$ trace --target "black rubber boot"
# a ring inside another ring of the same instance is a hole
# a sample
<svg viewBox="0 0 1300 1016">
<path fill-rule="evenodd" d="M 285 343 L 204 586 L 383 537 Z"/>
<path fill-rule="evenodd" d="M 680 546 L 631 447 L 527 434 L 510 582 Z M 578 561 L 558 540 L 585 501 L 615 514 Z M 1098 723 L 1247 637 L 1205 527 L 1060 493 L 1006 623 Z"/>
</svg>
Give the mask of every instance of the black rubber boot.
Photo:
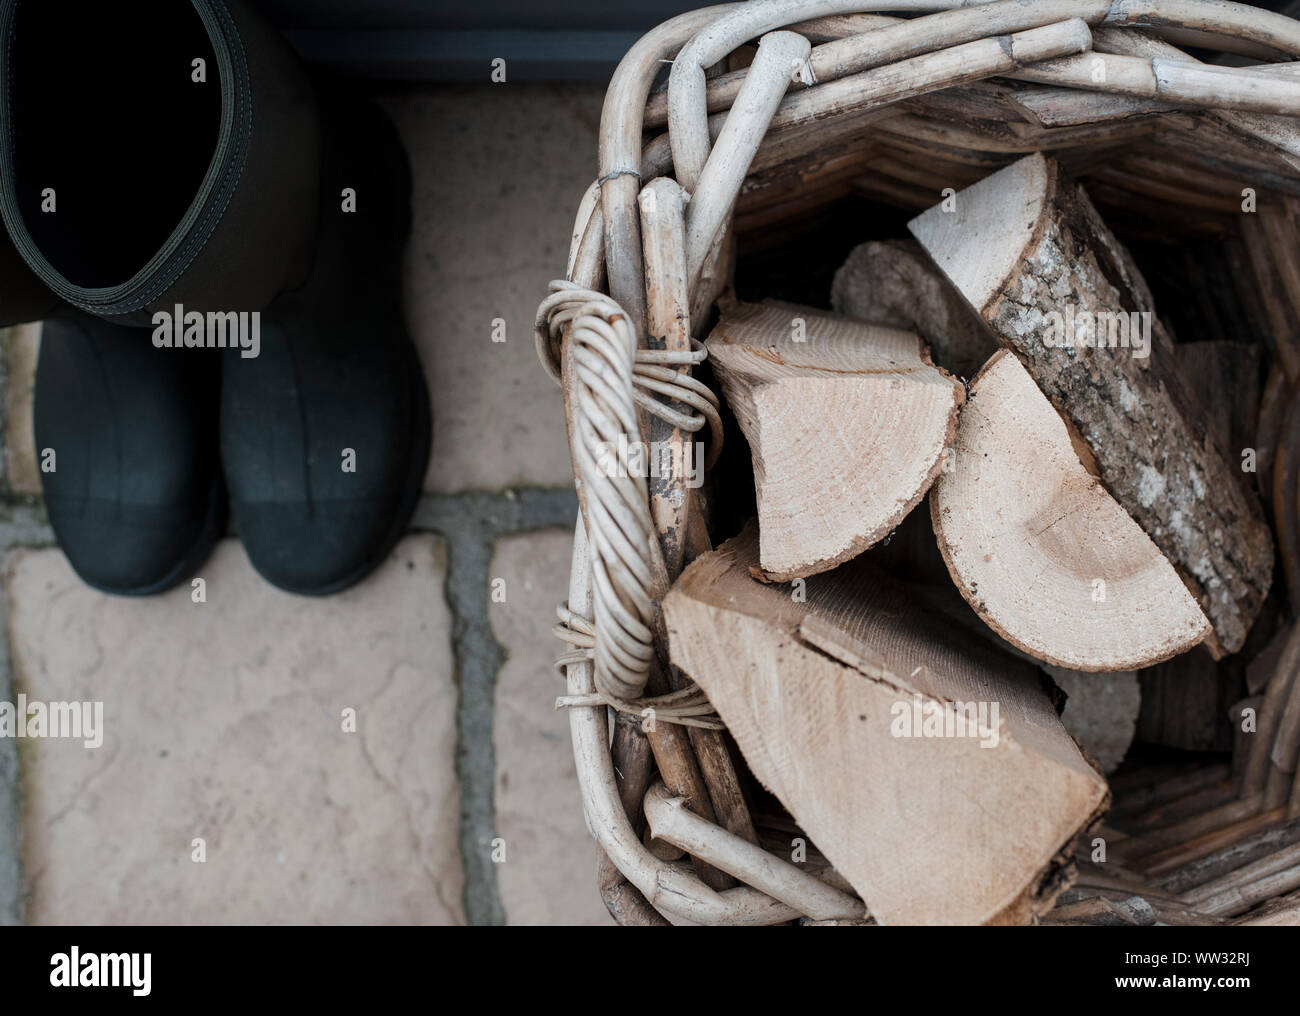
<svg viewBox="0 0 1300 1016">
<path fill-rule="evenodd" d="M 15 248 L 53 304 L 60 298 L 83 312 L 63 313 L 45 325 L 37 377 L 36 430 L 45 498 L 53 528 L 74 569 L 91 585 L 117 594 L 152 594 L 186 578 L 202 561 L 224 528 L 225 500 L 220 467 L 218 423 L 221 352 L 204 347 L 214 339 L 213 316 L 259 312 L 283 289 L 301 285 L 311 263 L 317 215 L 319 125 L 314 89 L 289 47 L 240 0 L 137 0 L 122 5 L 91 0 L 0 0 L 0 36 L 5 62 L 0 79 L 0 211 Z M 171 348 L 156 348 L 155 312 L 177 313 L 208 323 L 195 347 L 180 341 L 186 317 L 173 322 Z"/>
<path fill-rule="evenodd" d="M 403 533 L 418 499 L 430 447 L 430 411 L 423 373 L 403 319 L 400 282 L 401 252 L 409 231 L 410 170 L 394 128 L 377 108 L 322 86 L 323 146 L 316 256 L 306 285 L 279 297 L 262 317 L 260 356 L 248 359 L 228 351 L 222 392 L 221 446 L 235 521 L 252 563 L 269 582 L 294 593 L 324 595 L 354 584 L 381 563 Z"/>
<path fill-rule="evenodd" d="M 382 561 L 403 530 L 417 500 L 429 442 L 428 394 L 400 310 L 400 253 L 409 221 L 409 172 L 393 128 L 372 107 L 335 96 L 323 103 L 284 42 L 239 0 L 134 0 L 129 5 L 67 0 L 0 0 L 0 35 L 11 63 L 0 79 L 0 210 L 19 253 L 51 292 L 79 309 L 123 324 L 157 326 L 153 339 L 175 346 L 194 317 L 196 345 L 212 344 L 215 318 L 241 317 L 241 339 L 259 340 L 226 352 L 220 447 L 241 535 L 254 565 L 273 583 L 301 593 L 329 593 L 355 582 Z M 58 534 L 82 574 L 96 571 L 74 559 L 106 532 L 84 540 L 68 520 Z M 168 366 L 202 356 L 204 349 L 167 348 Z M 175 429 L 199 439 L 208 433 L 191 419 Z M 329 145 L 322 146 L 322 107 L 329 107 Z M 95 420 L 82 415 L 83 440 L 92 443 Z M 190 450 L 194 462 L 206 462 L 205 448 Z M 99 575 L 99 585 L 134 588 Z M 168 411 L 194 412 L 181 401 Z"/>
<path fill-rule="evenodd" d="M 247 312 L 262 310 L 281 290 L 302 284 L 310 262 L 316 218 L 319 128 L 313 87 L 287 43 L 240 0 L 133 0 L 126 4 L 93 0 L 0 0 L 0 33 L 6 64 L 0 78 L 0 211 L 17 250 L 45 286 L 61 299 L 94 315 L 130 324 L 151 325 L 154 311 Z"/>
<path fill-rule="evenodd" d="M 46 508 L 52 527 L 73 568 L 88 585 L 122 595 L 156 594 L 188 578 L 201 564 L 225 529 L 226 505 L 217 442 L 220 355 L 217 351 L 154 348 L 146 331 L 109 324 L 69 308 L 44 321 L 35 388 L 35 437 Z"/>
</svg>

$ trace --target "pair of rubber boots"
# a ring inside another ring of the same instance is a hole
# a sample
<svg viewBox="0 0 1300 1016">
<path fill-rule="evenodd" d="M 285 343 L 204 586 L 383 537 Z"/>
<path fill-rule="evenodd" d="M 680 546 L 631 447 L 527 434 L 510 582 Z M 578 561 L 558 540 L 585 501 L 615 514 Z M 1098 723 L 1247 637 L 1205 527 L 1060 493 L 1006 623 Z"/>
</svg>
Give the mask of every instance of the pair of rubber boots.
<svg viewBox="0 0 1300 1016">
<path fill-rule="evenodd" d="M 404 530 L 418 498 L 430 444 L 429 396 L 401 311 L 400 257 L 409 229 L 410 173 L 396 132 L 374 105 L 312 80 L 280 37 L 240 0 L 135 0 L 128 4 L 58 0 L 0 0 L 0 37 L 8 65 L 0 69 L 0 206 L 12 247 L 0 251 L 0 324 L 45 318 L 35 392 L 35 438 L 49 522 L 74 568 L 88 584 L 111 593 L 141 595 L 159 592 L 193 575 L 226 529 L 228 503 L 251 562 L 269 582 L 299 594 L 328 594 L 358 581 L 383 561 Z"/>
</svg>

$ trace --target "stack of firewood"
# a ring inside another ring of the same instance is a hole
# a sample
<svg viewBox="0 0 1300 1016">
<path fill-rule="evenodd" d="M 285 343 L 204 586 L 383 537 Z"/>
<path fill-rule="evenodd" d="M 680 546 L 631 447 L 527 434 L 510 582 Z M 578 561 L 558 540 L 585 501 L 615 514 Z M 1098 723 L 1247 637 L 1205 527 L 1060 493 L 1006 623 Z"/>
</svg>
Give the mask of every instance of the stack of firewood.
<svg viewBox="0 0 1300 1016">
<path fill-rule="evenodd" d="M 1160 316 L 1149 284 L 1082 184 L 1051 159 L 1035 153 L 948 195 L 910 222 L 911 238 L 861 244 L 836 275 L 828 309 L 726 298 L 705 344 L 727 410 L 747 442 L 754 492 L 714 485 L 699 507 L 715 516 L 752 498 L 757 518 L 711 552 L 682 541 L 688 564 L 662 603 L 675 684 L 685 674 L 704 690 L 752 773 L 791 820 L 787 842 L 811 841 L 822 878 L 862 898 L 881 923 L 1300 923 L 1300 628 L 1288 623 L 1300 604 L 1300 400 L 1290 397 L 1300 376 L 1300 275 L 1293 199 L 1272 201 L 1242 228 L 1247 317 L 1268 334 L 1206 326 L 1204 335 L 1174 334 L 1188 308 Z M 691 802 L 715 768 L 729 772 L 726 736 L 692 732 L 703 773 L 661 771 L 669 791 Z M 754 825 L 718 816 L 734 832 L 757 843 Z"/>
</svg>

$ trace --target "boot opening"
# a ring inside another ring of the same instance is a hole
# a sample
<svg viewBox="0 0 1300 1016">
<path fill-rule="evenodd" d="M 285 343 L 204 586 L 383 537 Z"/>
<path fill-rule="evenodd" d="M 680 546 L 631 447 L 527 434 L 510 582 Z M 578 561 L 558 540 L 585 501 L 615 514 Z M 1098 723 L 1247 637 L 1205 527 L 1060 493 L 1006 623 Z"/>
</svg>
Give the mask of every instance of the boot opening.
<svg viewBox="0 0 1300 1016">
<path fill-rule="evenodd" d="M 10 100 L 15 191 L 22 220 L 45 260 L 73 286 L 102 289 L 126 283 L 157 253 L 185 215 L 198 192 L 216 149 L 221 119 L 221 83 L 211 41 L 197 10 L 185 0 L 135 0 L 122 4 L 91 0 L 18 0 L 9 47 Z"/>
</svg>

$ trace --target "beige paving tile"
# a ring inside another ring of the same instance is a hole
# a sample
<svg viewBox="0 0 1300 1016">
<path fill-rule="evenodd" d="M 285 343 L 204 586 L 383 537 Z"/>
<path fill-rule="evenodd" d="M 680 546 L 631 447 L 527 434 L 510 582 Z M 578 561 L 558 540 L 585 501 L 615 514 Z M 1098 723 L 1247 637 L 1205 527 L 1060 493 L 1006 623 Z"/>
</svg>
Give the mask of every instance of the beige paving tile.
<svg viewBox="0 0 1300 1016">
<path fill-rule="evenodd" d="M 462 923 L 462 876 L 458 848 L 458 794 L 454 766 L 456 696 L 448 611 L 442 596 L 446 553 L 435 536 L 405 538 L 382 569 L 363 584 L 331 599 L 305 599 L 281 593 L 257 578 L 238 543 L 226 540 L 200 572 L 206 583 L 206 603 L 193 603 L 187 586 L 148 600 L 106 597 L 83 586 L 56 550 L 14 552 L 6 567 L 17 691 L 43 701 L 103 701 L 103 746 L 89 751 L 79 740 L 21 740 L 29 922 L 39 923 Z M 345 709 L 356 709 L 355 733 L 343 732 Z M 205 840 L 206 862 L 194 861 L 195 838 Z"/>
<path fill-rule="evenodd" d="M 11 490 L 17 493 L 38 495 L 41 491 L 33 429 L 33 393 L 41 330 L 40 321 L 14 326 L 0 331 L 6 359 L 7 388 L 5 395 L 5 464 Z"/>
<path fill-rule="evenodd" d="M 551 665 L 561 646 L 550 634 L 556 603 L 565 597 L 572 533 L 550 530 L 507 538 L 498 543 L 492 566 L 492 578 L 504 580 L 505 602 L 491 604 L 495 638 L 504 645 L 510 658 L 498 675 L 494 731 L 497 766 L 495 800 L 498 835 L 505 840 L 506 860 L 498 866 L 498 880 L 508 924 L 610 925 L 611 921 L 595 887 L 595 846 L 584 824 L 565 714 L 554 711 L 553 702 L 564 686 Z"/>
<path fill-rule="evenodd" d="M 401 130 L 414 172 L 413 233 L 407 253 L 406 312 L 428 376 L 434 411 L 434 446 L 425 489 L 436 492 L 499 488 L 517 484 L 568 485 L 572 480 L 558 390 L 536 361 L 532 332 L 536 309 L 551 279 L 563 276 L 572 224 L 579 200 L 596 175 L 596 135 L 603 92 L 600 85 L 506 84 L 497 85 L 408 88 L 383 103 Z M 505 343 L 492 342 L 493 321 L 505 322 Z"/>
</svg>

